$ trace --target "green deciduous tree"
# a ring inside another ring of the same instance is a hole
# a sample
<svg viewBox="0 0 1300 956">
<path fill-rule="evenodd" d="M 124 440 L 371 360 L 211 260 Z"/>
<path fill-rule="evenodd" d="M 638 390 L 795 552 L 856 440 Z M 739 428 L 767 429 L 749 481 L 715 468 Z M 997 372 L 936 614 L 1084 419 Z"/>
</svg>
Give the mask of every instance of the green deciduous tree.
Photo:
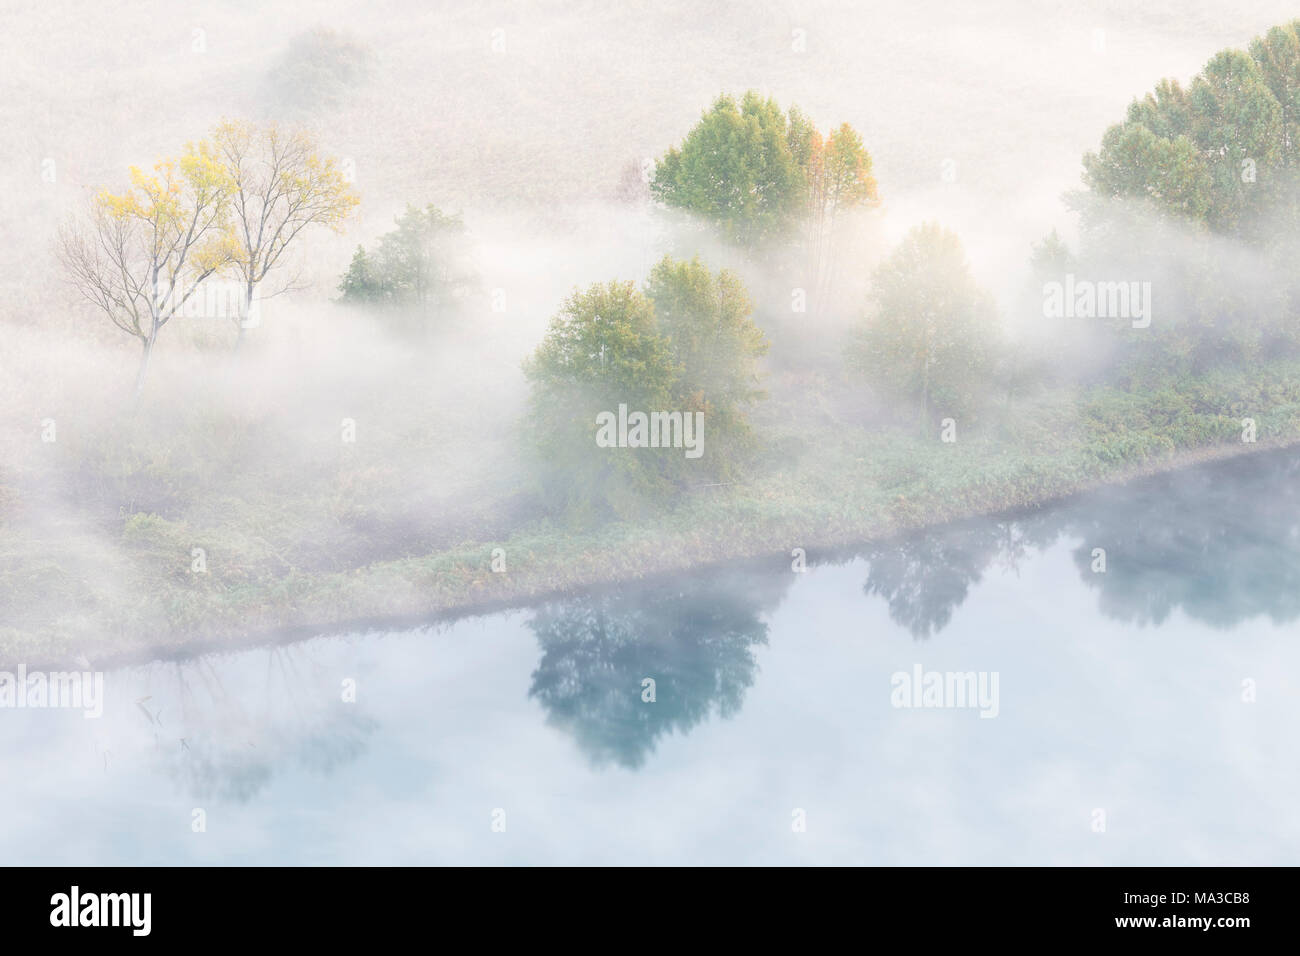
<svg viewBox="0 0 1300 956">
<path fill-rule="evenodd" d="M 974 281 L 958 237 L 934 224 L 926 224 L 912 230 L 897 249 L 879 267 L 873 275 L 872 303 L 855 352 L 857 362 L 886 394 L 918 403 L 923 425 L 930 425 L 932 410 L 947 416 L 971 410 L 987 385 L 998 340 L 998 321 L 994 298 Z"/>
<path fill-rule="evenodd" d="M 768 350 L 768 341 L 752 320 L 753 304 L 739 277 L 726 269 L 713 274 L 698 260 L 676 261 L 666 256 L 652 271 L 644 292 L 652 300 L 659 327 L 666 336 L 679 373 L 673 387 L 674 406 L 688 411 L 703 411 L 708 424 L 711 456 L 716 476 L 730 476 L 740 451 L 749 443 L 746 409 L 765 395 L 759 384 L 757 362 Z"/>
<path fill-rule="evenodd" d="M 724 270 L 715 275 L 697 261 L 678 262 L 666 257 L 655 268 L 643 292 L 630 282 L 601 283 L 573 295 L 553 319 L 544 341 L 524 366 L 533 391 L 528 421 L 542 464 L 542 490 L 552 504 L 583 518 L 608 510 L 630 515 L 674 490 L 730 476 L 753 441 L 744 411 L 764 394 L 758 384 L 757 361 L 768 345 L 750 318 L 753 303 L 735 275 Z M 703 414 L 702 455 L 688 459 L 682 447 L 598 448 L 597 414 L 616 411 L 623 404 L 629 412 Z"/>
<path fill-rule="evenodd" d="M 679 457 L 651 448 L 603 449 L 596 447 L 597 413 L 617 410 L 620 403 L 644 411 L 668 408 L 678 372 L 666 337 L 659 330 L 652 302 L 629 281 L 612 281 L 573 294 L 552 320 L 545 338 L 523 368 L 532 388 L 531 407 L 527 423 L 542 465 L 542 491 L 549 504 L 587 518 L 606 504 L 621 514 L 634 511 L 639 500 L 664 491 Z"/>
<path fill-rule="evenodd" d="M 718 226 L 727 238 L 747 246 L 787 235 L 802 207 L 805 187 L 803 172 L 790 149 L 786 118 L 774 101 L 751 91 L 746 93 L 739 104 L 731 96 L 720 96 L 678 147 L 671 148 L 657 165 L 651 186 L 653 196 L 668 205 L 693 212 Z"/>
</svg>

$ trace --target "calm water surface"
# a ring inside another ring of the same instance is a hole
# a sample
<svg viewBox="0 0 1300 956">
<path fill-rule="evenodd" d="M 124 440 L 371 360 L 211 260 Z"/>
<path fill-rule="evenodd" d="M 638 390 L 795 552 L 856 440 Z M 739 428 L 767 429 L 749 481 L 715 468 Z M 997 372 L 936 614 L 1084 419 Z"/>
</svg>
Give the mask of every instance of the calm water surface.
<svg viewBox="0 0 1300 956">
<path fill-rule="evenodd" d="M 87 720 L 77 711 L 0 710 L 0 864 L 453 863 L 1300 864 L 1300 455 L 1291 451 L 1205 467 L 1101 492 L 1015 520 L 977 520 L 851 554 L 810 554 L 806 573 L 793 573 L 788 559 L 581 596 L 520 610 L 402 632 L 326 635 L 299 644 L 127 668 L 106 674 L 104 717 Z M 979 707 L 898 708 L 893 675 L 921 671 L 997 675 L 996 717 L 981 717 Z M 1094 572 L 1094 548 L 1105 549 L 1106 572 Z M 343 702 L 344 681 L 355 681 L 356 703 Z M 644 679 L 654 680 L 654 702 L 643 700 Z"/>
</svg>

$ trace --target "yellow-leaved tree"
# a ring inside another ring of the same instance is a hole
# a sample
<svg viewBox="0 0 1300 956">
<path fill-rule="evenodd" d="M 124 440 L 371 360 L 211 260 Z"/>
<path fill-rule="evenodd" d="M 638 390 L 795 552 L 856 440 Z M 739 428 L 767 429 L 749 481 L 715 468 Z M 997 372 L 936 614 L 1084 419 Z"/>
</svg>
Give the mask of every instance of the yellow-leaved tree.
<svg viewBox="0 0 1300 956">
<path fill-rule="evenodd" d="M 792 152 L 803 169 L 806 183 L 804 245 L 808 258 L 808 267 L 813 280 L 813 299 L 819 306 L 830 297 L 835 269 L 835 227 L 840 216 L 849 209 L 878 206 L 880 201 L 877 182 L 873 174 L 873 161 L 859 134 L 847 122 L 824 137 L 803 113 L 793 106 L 790 111 L 789 136 Z"/>
<path fill-rule="evenodd" d="M 322 155 L 312 134 L 302 130 L 285 130 L 273 125 L 262 127 L 244 121 L 225 121 L 217 126 L 212 139 L 231 186 L 231 212 L 238 249 L 230 266 L 244 287 L 244 317 L 250 314 L 261 283 L 282 261 L 286 250 L 307 226 L 321 225 L 338 230 L 359 201 L 338 161 Z M 250 324 L 240 317 L 236 349 Z"/>
<path fill-rule="evenodd" d="M 136 395 L 143 387 L 153 349 L 162 328 L 177 314 L 205 280 L 234 261 L 237 250 L 230 215 L 230 179 L 210 142 L 188 145 L 181 157 L 160 160 L 149 173 L 133 166 L 129 171 L 130 185 L 122 194 L 103 190 L 93 198 L 88 216 L 68 223 L 59 233 L 58 252 L 76 288 L 119 328 L 141 340 L 142 353 L 136 380 Z"/>
</svg>

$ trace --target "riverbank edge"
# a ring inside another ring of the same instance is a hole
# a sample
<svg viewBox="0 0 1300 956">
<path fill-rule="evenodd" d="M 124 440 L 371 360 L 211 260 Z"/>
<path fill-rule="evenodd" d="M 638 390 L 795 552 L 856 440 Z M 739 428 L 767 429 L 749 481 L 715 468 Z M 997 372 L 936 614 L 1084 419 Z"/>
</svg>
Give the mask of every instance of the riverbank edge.
<svg viewBox="0 0 1300 956">
<path fill-rule="evenodd" d="M 786 522 L 772 520 L 761 530 L 725 537 L 717 527 L 701 528 L 686 541 L 673 532 L 677 550 L 655 552 L 645 545 L 627 553 L 616 542 L 584 553 L 579 564 L 562 568 L 544 579 L 537 573 L 509 571 L 509 542 L 478 545 L 466 550 L 483 553 L 483 574 L 452 587 L 423 564 L 452 557 L 457 551 L 377 563 L 354 571 L 301 576 L 296 598 L 268 606 L 251 626 L 171 631 L 147 640 L 128 633 L 92 648 L 74 645 L 20 657 L 0 651 L 0 670 L 12 670 L 24 663 L 29 671 L 80 669 L 102 670 L 294 643 L 314 637 L 335 637 L 417 627 L 444 628 L 462 620 L 691 571 L 708 573 L 724 566 L 764 562 L 791 562 L 792 548 L 803 548 L 813 566 L 818 553 L 837 552 L 914 534 L 957 521 L 1022 513 L 1052 506 L 1097 489 L 1205 464 L 1300 446 L 1300 432 L 1251 443 L 1221 443 L 1180 449 L 1160 457 L 1120 466 L 1098 478 L 1063 482 L 1048 492 L 1024 497 L 1011 488 L 989 487 L 972 502 L 959 506 L 939 499 L 897 514 L 802 537 Z M 492 549 L 506 548 L 507 571 L 490 572 Z"/>
</svg>

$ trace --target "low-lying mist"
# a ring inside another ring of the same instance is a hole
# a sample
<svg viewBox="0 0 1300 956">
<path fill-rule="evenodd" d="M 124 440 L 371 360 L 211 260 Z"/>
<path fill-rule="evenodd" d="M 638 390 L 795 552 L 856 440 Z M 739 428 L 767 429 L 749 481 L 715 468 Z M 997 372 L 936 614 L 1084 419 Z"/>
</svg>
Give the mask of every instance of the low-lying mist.
<svg viewBox="0 0 1300 956">
<path fill-rule="evenodd" d="M 204 611 L 169 598 L 204 573 L 205 601 L 280 603 L 270 621 L 293 619 L 297 581 L 507 540 L 523 528 L 565 533 L 567 519 L 543 499 L 524 368 L 567 298 L 597 283 L 628 279 L 642 289 L 665 255 L 739 277 L 767 347 L 757 366 L 764 397 L 746 412 L 757 444 L 742 473 L 764 485 L 752 513 L 846 482 L 901 512 L 924 465 L 872 458 L 869 430 L 947 420 L 941 398 L 901 399 L 861 370 L 864 318 L 880 307 L 878 274 L 922 223 L 935 223 L 959 239 L 972 279 L 994 304 L 998 345 L 959 427 L 1027 454 L 1086 437 L 1101 412 L 1085 412 L 1053 389 L 1097 387 L 1122 363 L 1125 385 L 1155 371 L 1203 370 L 1227 354 L 1243 362 L 1295 344 L 1281 317 L 1296 310 L 1287 252 L 1137 212 L 1123 235 L 1098 244 L 1066 197 L 1080 186 L 1080 156 L 1162 75 L 1191 76 L 1217 48 L 1241 45 L 1289 13 L 1279 4 L 1000 4 L 966 10 L 943 4 L 720 3 L 480 5 L 330 2 L 320 7 L 234 3 L 221 10 L 151 3 L 120 13 L 86 7 L 14 10 L 0 52 L 13 68 L 0 104 L 10 158 L 0 175 L 7 206 L 0 233 L 0 641 L 39 631 L 48 648 L 94 653 L 96 634 L 183 633 Z M 225 116 L 305 126 L 341 165 L 361 204 L 337 230 L 304 231 L 237 349 L 237 324 L 224 316 L 177 316 L 161 331 L 142 391 L 134 392 L 141 345 L 108 323 L 69 283 L 55 251 L 57 231 L 102 188 L 124 189 L 128 172 L 201 137 Z M 686 136 L 719 94 L 754 90 L 805 111 L 819 130 L 852 123 L 870 152 L 881 198 L 837 219 L 824 271 L 812 269 L 797 242 L 742 248 L 698 217 L 653 200 L 648 183 L 656 161 Z M 461 215 L 467 276 L 434 321 L 418 307 L 379 308 L 342 301 L 340 284 L 359 245 L 372 254 L 409 205 Z M 1143 353 L 1147 341 L 1084 318 L 1045 319 L 1045 282 L 1146 282 L 1159 335 L 1189 323 L 1205 330 L 1184 353 Z M 688 495 L 655 501 L 650 514 L 669 526 Z M 708 481 L 701 508 L 721 502 L 731 481 Z M 1053 229 L 1062 243 L 1051 256 L 1034 252 Z M 371 612 L 344 598 L 337 616 Z"/>
</svg>

